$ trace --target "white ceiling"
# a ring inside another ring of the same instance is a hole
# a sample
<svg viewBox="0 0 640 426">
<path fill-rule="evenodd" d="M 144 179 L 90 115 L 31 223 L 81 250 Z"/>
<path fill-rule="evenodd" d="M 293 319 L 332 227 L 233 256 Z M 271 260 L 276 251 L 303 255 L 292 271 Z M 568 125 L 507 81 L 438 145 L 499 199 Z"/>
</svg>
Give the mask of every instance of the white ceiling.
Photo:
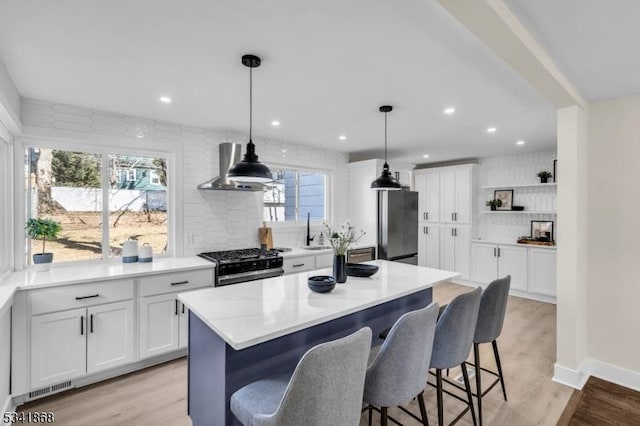
<svg viewBox="0 0 640 426">
<path fill-rule="evenodd" d="M 132 0 L 37 0 L 29 1 L 0 1 L 0 56 L 23 96 L 204 127 L 247 132 L 248 123 L 248 70 L 239 63 L 243 53 L 261 55 L 264 64 L 254 72 L 254 133 L 259 136 L 352 152 L 378 154 L 383 145 L 383 117 L 377 106 L 388 103 L 396 107 L 389 117 L 390 158 L 415 163 L 425 162 L 422 154 L 429 153 L 431 162 L 467 157 L 479 157 L 555 148 L 555 111 L 548 103 L 434 1 L 405 0 L 401 3 L 385 0 L 328 0 L 316 3 L 293 0 L 215 0 L 152 1 Z M 159 104 L 158 97 L 165 94 L 174 98 L 171 105 Z M 452 104 L 457 110 L 453 116 L 444 116 L 442 110 Z M 269 125 L 274 118 L 282 121 L 279 129 Z M 495 134 L 486 134 L 488 125 L 499 128 Z M 527 141 L 524 147 L 514 145 L 519 138 Z M 339 134 L 347 134 L 348 141 L 338 141 Z"/>
<path fill-rule="evenodd" d="M 640 26 L 638 22 L 640 15 L 640 1 L 636 0 L 504 0 L 515 15 L 519 18 L 575 86 L 588 101 L 595 101 L 625 96 L 640 93 Z"/>
</svg>

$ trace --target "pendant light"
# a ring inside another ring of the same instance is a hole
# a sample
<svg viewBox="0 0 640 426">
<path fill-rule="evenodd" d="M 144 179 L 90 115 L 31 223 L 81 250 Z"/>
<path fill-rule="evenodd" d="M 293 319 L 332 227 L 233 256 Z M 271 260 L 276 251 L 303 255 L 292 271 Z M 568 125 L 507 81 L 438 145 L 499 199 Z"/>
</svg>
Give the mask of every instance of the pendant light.
<svg viewBox="0 0 640 426">
<path fill-rule="evenodd" d="M 261 61 L 259 57 L 247 54 L 242 56 L 242 64 L 249 68 L 250 83 L 249 88 L 249 104 L 250 108 L 249 121 L 249 140 L 243 160 L 234 165 L 227 173 L 229 179 L 240 182 L 251 182 L 264 183 L 272 181 L 273 177 L 269 168 L 258 160 L 258 156 L 255 153 L 255 146 L 252 141 L 252 70 L 260 65 Z"/>
<path fill-rule="evenodd" d="M 385 161 L 382 172 L 381 176 L 379 177 L 371 183 L 371 189 L 383 191 L 394 190 L 401 190 L 401 184 L 394 178 L 392 176 L 389 170 L 389 166 L 387 162 L 387 114 L 393 110 L 392 106 L 384 105 L 378 109 L 385 114 Z"/>
</svg>

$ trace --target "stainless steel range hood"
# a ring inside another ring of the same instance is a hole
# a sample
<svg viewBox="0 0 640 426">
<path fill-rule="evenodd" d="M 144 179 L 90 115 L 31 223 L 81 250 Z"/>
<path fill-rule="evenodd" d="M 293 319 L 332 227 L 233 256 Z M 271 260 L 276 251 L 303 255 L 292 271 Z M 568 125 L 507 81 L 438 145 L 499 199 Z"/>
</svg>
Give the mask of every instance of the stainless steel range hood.
<svg viewBox="0 0 640 426">
<path fill-rule="evenodd" d="M 246 191 L 263 191 L 264 186 L 258 183 L 241 183 L 233 181 L 227 178 L 227 173 L 230 168 L 241 160 L 242 156 L 242 144 L 222 143 L 219 146 L 219 155 L 220 175 L 197 186 L 197 188 L 204 190 L 223 190 Z"/>
</svg>

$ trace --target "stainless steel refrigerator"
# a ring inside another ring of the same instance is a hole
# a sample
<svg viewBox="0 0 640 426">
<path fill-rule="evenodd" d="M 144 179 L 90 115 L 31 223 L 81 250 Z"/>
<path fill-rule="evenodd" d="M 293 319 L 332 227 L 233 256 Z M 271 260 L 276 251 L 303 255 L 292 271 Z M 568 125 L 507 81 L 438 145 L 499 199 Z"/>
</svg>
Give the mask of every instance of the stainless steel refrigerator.
<svg viewBox="0 0 640 426">
<path fill-rule="evenodd" d="M 405 263 L 417 265 L 418 239 L 418 192 L 402 190 L 400 191 L 380 191 L 378 195 L 378 258 Z"/>
</svg>

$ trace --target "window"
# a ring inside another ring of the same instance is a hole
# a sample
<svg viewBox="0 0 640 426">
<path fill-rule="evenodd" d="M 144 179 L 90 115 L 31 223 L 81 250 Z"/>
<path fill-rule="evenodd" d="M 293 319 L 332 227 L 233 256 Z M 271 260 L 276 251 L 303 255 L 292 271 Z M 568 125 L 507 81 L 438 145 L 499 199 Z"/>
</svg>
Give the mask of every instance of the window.
<svg viewBox="0 0 640 426">
<path fill-rule="evenodd" d="M 156 253 L 166 252 L 168 244 L 167 175 L 167 159 L 133 155 L 62 150 L 29 147 L 26 151 L 26 209 L 28 217 L 53 219 L 61 224 L 62 229 L 54 241 L 47 241 L 44 249 L 48 252 L 53 252 L 55 262 L 101 259 L 120 256 L 123 242 L 130 238 L 138 240 L 140 244 L 149 243 Z M 156 171 L 160 183 L 153 186 L 143 179 L 138 180 L 135 167 Z M 29 241 L 27 253 L 27 264 L 31 264 L 31 254 L 43 251 L 43 241 Z"/>
<path fill-rule="evenodd" d="M 150 173 L 150 183 L 154 185 L 160 185 L 160 178 L 158 174 L 155 170 L 151 170 Z"/>
<path fill-rule="evenodd" d="M 274 222 L 289 222 L 306 221 L 309 213 L 312 221 L 322 221 L 326 219 L 326 198 L 327 174 L 322 172 L 301 170 L 290 168 L 275 168 L 271 168 L 275 181 L 266 187 L 264 195 L 264 220 Z"/>
</svg>

